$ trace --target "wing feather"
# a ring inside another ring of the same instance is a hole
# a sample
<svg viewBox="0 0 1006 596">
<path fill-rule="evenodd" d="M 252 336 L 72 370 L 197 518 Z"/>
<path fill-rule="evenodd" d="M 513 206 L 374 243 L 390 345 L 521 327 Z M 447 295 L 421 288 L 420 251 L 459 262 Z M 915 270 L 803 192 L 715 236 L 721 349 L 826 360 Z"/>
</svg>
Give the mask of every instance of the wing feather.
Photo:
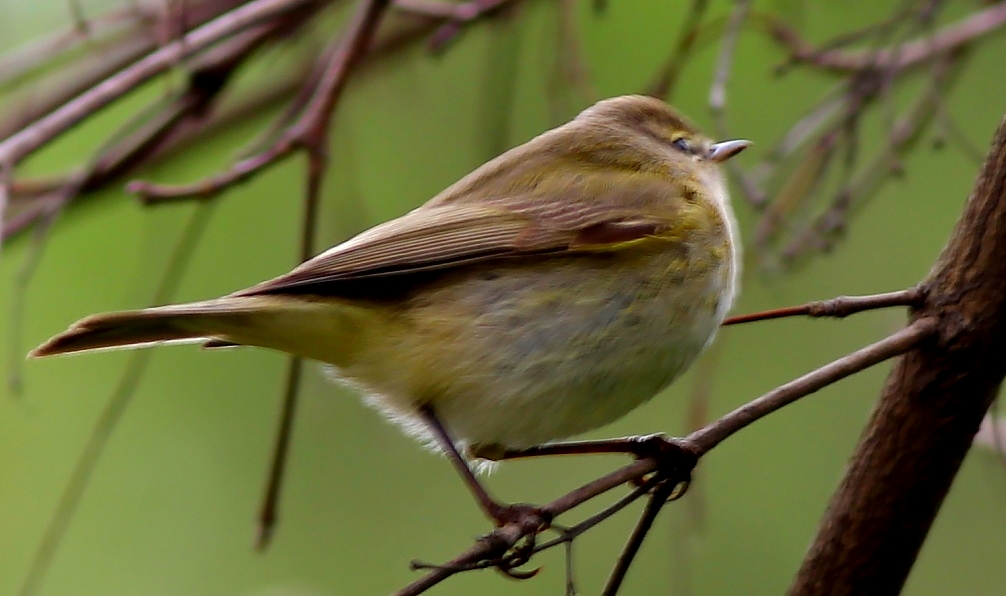
<svg viewBox="0 0 1006 596">
<path fill-rule="evenodd" d="M 305 262 L 287 274 L 239 292 L 243 295 L 307 292 L 316 287 L 342 281 L 412 273 L 445 268 L 492 259 L 580 251 L 603 251 L 656 236 L 664 235 L 678 215 L 671 209 L 657 217 L 644 216 L 638 204 L 629 209 L 615 209 L 610 201 L 598 200 L 598 192 L 584 194 L 582 184 L 566 187 L 573 193 L 568 200 L 531 200 L 527 197 L 505 196 L 501 198 L 484 200 L 480 203 L 444 202 L 427 204 L 396 219 L 375 227 Z M 666 204 L 673 205 L 668 196 L 676 191 L 675 187 L 651 179 L 639 185 L 637 197 L 655 199 L 656 195 Z M 612 186 L 604 184 L 605 190 L 614 191 Z"/>
</svg>

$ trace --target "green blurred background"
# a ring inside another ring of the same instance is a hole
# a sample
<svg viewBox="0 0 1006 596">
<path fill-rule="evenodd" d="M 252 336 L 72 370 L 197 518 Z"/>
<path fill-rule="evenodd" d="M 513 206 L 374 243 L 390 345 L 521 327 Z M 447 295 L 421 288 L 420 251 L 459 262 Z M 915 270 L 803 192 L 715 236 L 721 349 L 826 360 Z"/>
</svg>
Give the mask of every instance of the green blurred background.
<svg viewBox="0 0 1006 596">
<path fill-rule="evenodd" d="M 308 364 L 277 536 L 265 555 L 252 550 L 254 521 L 271 449 L 286 361 L 280 354 L 251 349 L 204 352 L 193 346 L 155 349 L 46 576 L 41 594 L 332 595 L 389 593 L 415 579 L 409 560 L 441 561 L 453 556 L 489 527 L 446 462 L 422 449 Z M 416 45 L 354 76 L 333 122 L 332 159 L 320 224 L 319 249 L 414 207 L 490 157 L 566 119 L 594 99 L 644 90 L 673 45 L 684 15 L 684 2 L 612 0 L 602 15 L 583 2 L 577 10 L 579 41 L 589 72 L 589 91 L 556 90 L 558 4 L 549 0 L 528 0 L 515 17 L 476 25 L 439 57 Z M 8 341 L 20 267 L 35 251 L 28 235 L 5 245 L 0 259 L 0 361 L 8 363 L 82 315 L 150 304 L 179 238 L 193 225 L 208 225 L 171 300 L 215 297 L 283 272 L 296 262 L 305 163 L 299 156 L 208 203 L 145 208 L 125 192 L 101 192 L 66 212 L 56 224 L 24 296 L 23 344 Z M 665 511 L 627 579 L 623 594 L 781 594 L 796 570 L 887 372 L 882 365 L 791 406 L 724 443 L 701 462 L 695 492 Z M 80 452 L 134 355 L 118 352 L 23 363 L 23 391 L 1 384 L 0 410 L 0 594 L 15 594 Z M 767 272 L 751 257 L 737 313 L 842 295 L 906 288 L 926 275 L 956 219 L 979 165 L 959 151 L 930 149 L 927 136 L 905 163 L 905 176 L 888 184 L 854 220 L 847 238 L 835 251 L 793 272 Z M 908 583 L 907 594 L 1001 594 L 1006 580 L 1006 474 L 995 454 L 977 449 L 967 460 Z M 899 327 L 905 315 L 897 310 L 864 314 L 845 321 L 786 320 L 725 329 L 718 339 L 709 410 L 712 417 Z M 831 84 L 828 76 L 804 71 L 772 76 L 784 55 L 763 33 L 742 34 L 729 90 L 729 124 L 734 135 L 759 141 L 774 139 Z M 977 47 L 965 76 L 945 100 L 967 137 L 983 149 L 1006 108 L 1005 39 L 996 36 Z M 540 502 L 553 498 L 621 462 L 613 457 L 502 464 L 488 482 L 503 499 Z M 788 14 L 810 39 L 820 40 L 887 15 L 893 2 L 756 2 L 756 9 Z M 159 181 L 188 181 L 218 170 L 274 115 L 270 111 L 195 146 L 146 174 Z M 164 79 L 148 86 L 33 159 L 24 172 L 47 172 L 79 163 L 122 117 L 172 84 Z M 635 519 L 637 506 L 575 542 L 575 575 L 582 594 L 598 593 Z M 550 551 L 540 577 L 519 584 L 489 572 L 464 574 L 436 588 L 434 594 L 562 594 L 564 583 L 562 552 Z M 592 436 L 685 431 L 687 399 L 696 377 L 692 373 L 647 405 Z M 66 3 L 2 0 L 0 33 L 5 48 L 70 21 Z M 685 68 L 673 102 L 709 131 L 713 125 L 706 102 L 719 43 L 702 45 Z M 880 118 L 866 121 L 864 153 L 878 147 Z M 735 199 L 743 231 L 750 236 L 754 217 L 749 207 Z M 731 3 L 714 2 L 709 15 L 726 15 Z M 951 3 L 948 18 L 979 3 Z M 753 164 L 768 141 L 738 159 Z M 263 73 L 283 60 L 279 54 L 262 59 Z M 94 11 L 114 2 L 83 2 Z"/>
</svg>

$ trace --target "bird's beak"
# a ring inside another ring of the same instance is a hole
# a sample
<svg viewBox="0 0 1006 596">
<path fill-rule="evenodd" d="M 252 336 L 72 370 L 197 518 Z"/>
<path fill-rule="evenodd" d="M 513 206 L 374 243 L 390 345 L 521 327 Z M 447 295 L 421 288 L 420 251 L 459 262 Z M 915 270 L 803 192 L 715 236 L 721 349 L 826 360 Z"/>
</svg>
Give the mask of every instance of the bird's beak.
<svg viewBox="0 0 1006 596">
<path fill-rule="evenodd" d="M 708 159 L 717 163 L 725 161 L 731 158 L 753 144 L 750 140 L 730 140 L 713 144 L 710 149 Z"/>
</svg>

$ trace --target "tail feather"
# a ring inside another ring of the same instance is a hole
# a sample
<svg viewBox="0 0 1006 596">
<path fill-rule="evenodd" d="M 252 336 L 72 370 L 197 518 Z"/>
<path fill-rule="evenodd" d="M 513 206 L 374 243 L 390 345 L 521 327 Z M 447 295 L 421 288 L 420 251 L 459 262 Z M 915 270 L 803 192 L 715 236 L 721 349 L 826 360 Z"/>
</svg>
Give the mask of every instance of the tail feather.
<svg viewBox="0 0 1006 596">
<path fill-rule="evenodd" d="M 96 315 L 81 320 L 32 351 L 29 357 L 42 357 L 67 353 L 122 347 L 134 347 L 166 342 L 204 341 L 209 348 L 243 345 L 265 347 L 338 365 L 347 361 L 355 352 L 361 330 L 370 328 L 376 312 L 333 299 L 318 299 L 307 297 L 246 296 L 228 296 L 215 300 Z"/>
<path fill-rule="evenodd" d="M 34 358 L 76 352 L 185 340 L 196 341 L 214 336 L 213 322 L 223 320 L 228 316 L 247 314 L 248 309 L 232 300 L 223 299 L 211 301 L 95 315 L 87 317 L 73 324 L 70 328 L 34 349 L 29 356 Z"/>
</svg>

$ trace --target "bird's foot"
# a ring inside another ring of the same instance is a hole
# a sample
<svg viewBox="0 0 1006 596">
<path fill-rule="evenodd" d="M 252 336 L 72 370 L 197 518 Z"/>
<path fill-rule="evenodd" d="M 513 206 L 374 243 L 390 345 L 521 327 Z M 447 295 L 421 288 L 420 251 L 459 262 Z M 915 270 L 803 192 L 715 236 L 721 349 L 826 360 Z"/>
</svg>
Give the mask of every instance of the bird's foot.
<svg viewBox="0 0 1006 596">
<path fill-rule="evenodd" d="M 675 438 L 662 433 L 633 437 L 632 453 L 638 458 L 652 458 L 657 462 L 658 468 L 653 474 L 637 482 L 641 485 L 655 478 L 660 478 L 653 486 L 673 481 L 677 486 L 668 500 L 674 500 L 684 495 L 691 480 L 691 475 L 698 461 L 698 455 L 693 445 L 685 439 Z"/>
<path fill-rule="evenodd" d="M 488 512 L 498 527 L 512 524 L 518 527 L 526 534 L 536 534 L 548 529 L 551 523 L 553 515 L 543 508 L 536 505 L 521 503 L 509 504 L 493 503 Z"/>
</svg>

